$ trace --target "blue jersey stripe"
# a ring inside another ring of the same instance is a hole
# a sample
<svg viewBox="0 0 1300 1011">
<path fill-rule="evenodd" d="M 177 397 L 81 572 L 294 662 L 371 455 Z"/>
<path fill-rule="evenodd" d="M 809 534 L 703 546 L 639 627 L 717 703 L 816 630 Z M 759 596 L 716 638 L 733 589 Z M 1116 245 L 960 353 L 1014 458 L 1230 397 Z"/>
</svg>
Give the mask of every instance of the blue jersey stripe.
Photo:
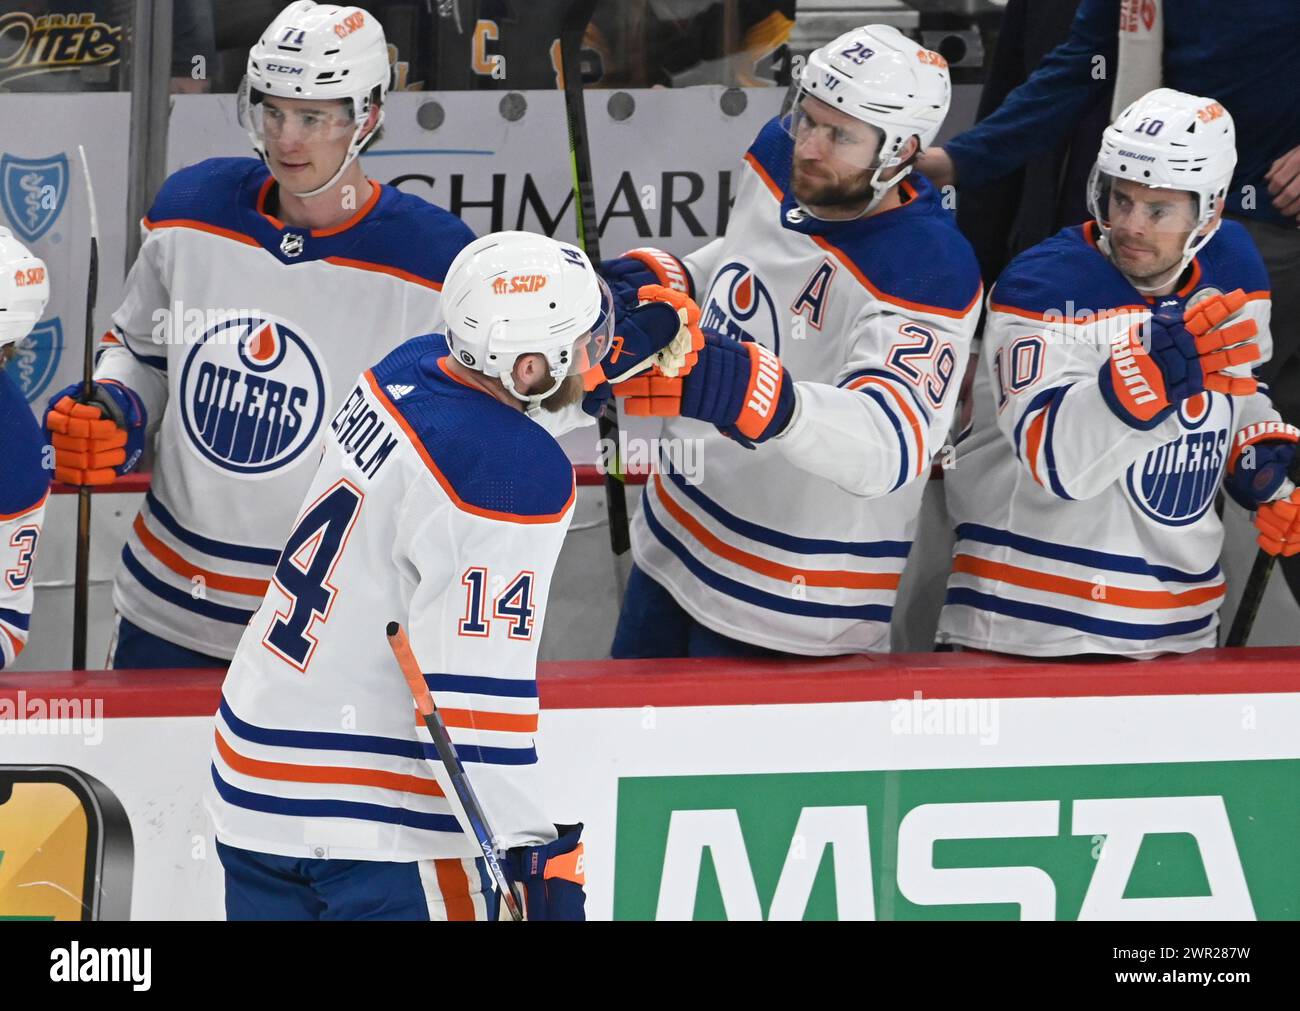
<svg viewBox="0 0 1300 1011">
<path fill-rule="evenodd" d="M 809 617 L 840 618 L 889 622 L 893 606 L 883 604 L 841 605 L 824 604 L 765 592 L 719 574 L 702 563 L 662 526 L 655 516 L 648 498 L 643 498 L 643 513 L 652 532 L 661 543 L 672 552 L 697 579 L 723 594 L 769 610 Z"/>
<path fill-rule="evenodd" d="M 743 537 L 798 554 L 839 553 L 868 558 L 893 557 L 906 558 L 910 547 L 910 541 L 878 541 L 854 542 L 802 537 L 785 533 L 739 518 L 711 499 L 680 475 L 671 472 L 665 464 L 662 475 L 693 503 L 724 527 Z"/>
<path fill-rule="evenodd" d="M 388 755 L 413 759 L 439 761 L 436 747 L 431 743 L 372 735 L 264 728 L 246 722 L 236 717 L 223 695 L 219 711 L 227 725 L 236 736 L 253 743 L 270 746 L 320 750 L 329 750 Z M 456 744 L 456 751 L 462 762 L 508 765 L 534 764 L 537 760 L 536 750 L 531 744 L 525 748 L 484 747 Z"/>
<path fill-rule="evenodd" d="M 169 585 L 147 570 L 131 552 L 129 545 L 123 545 L 122 559 L 128 571 L 145 589 L 167 602 L 201 616 L 242 626 L 247 625 L 255 612 L 218 604 L 204 599 L 195 599 L 190 593 Z"/>
<path fill-rule="evenodd" d="M 185 529 L 160 502 L 151 490 L 146 495 L 146 501 L 152 516 L 167 530 L 180 541 L 211 556 L 268 566 L 278 565 L 280 549 L 269 549 L 238 545 L 212 539 Z"/>
<path fill-rule="evenodd" d="M 166 373 L 168 368 L 168 362 L 166 357 L 141 354 L 133 349 L 124 333 L 121 338 L 120 346 L 125 348 L 137 361 L 159 371 Z M 100 351 L 106 351 L 114 346 L 110 344 L 104 346 Z"/>
<path fill-rule="evenodd" d="M 1218 562 L 1203 573 L 1190 573 L 1167 566 L 1150 564 L 1143 559 L 1054 543 L 982 525 L 959 524 L 956 531 L 956 538 L 1005 547 L 1060 561 L 1119 572 L 1150 576 L 1163 582 L 1200 583 L 1211 581 L 1220 575 Z"/>
<path fill-rule="evenodd" d="M 906 391 L 921 414 L 928 423 L 932 420 L 931 410 L 923 403 L 914 387 L 899 376 L 886 370 L 870 368 L 856 371 L 837 385 L 844 387 L 856 379 L 868 376 L 878 377 L 889 381 L 893 386 L 901 388 Z"/>
<path fill-rule="evenodd" d="M 536 679 L 525 679 L 521 680 L 474 676 L 443 674 L 425 674 L 424 678 L 430 690 L 437 692 L 456 692 L 479 695 L 512 698 L 538 698 Z"/>
<path fill-rule="evenodd" d="M 890 491 L 898 490 L 906 482 L 909 472 L 909 455 L 904 427 L 886 400 L 885 395 L 879 391 L 865 386 L 859 392 L 870 398 L 877 403 L 887 418 L 891 421 L 898 439 L 900 455 L 899 471 Z"/>
<path fill-rule="evenodd" d="M 1068 610 L 1001 598 L 964 587 L 954 587 L 947 590 L 945 605 L 960 605 L 1024 620 L 1059 626 L 1108 637 L 1142 641 L 1153 640 L 1201 631 L 1208 627 L 1214 619 L 1214 611 L 1200 618 L 1160 624 L 1130 623 L 1091 617 Z"/>
<path fill-rule="evenodd" d="M 321 799 L 292 799 L 245 791 L 224 782 L 214 763 L 211 767 L 212 778 L 217 791 L 223 800 L 234 806 L 270 814 L 292 817 L 345 818 L 386 823 L 429 831 L 461 834 L 462 830 L 455 815 L 429 813 L 362 802 Z"/>
<path fill-rule="evenodd" d="M 1063 499 L 1074 501 L 1073 497 L 1068 494 L 1057 477 L 1056 462 L 1053 445 L 1054 441 L 1054 432 L 1057 416 L 1066 391 L 1069 387 L 1062 387 L 1047 408 L 1047 419 L 1045 425 L 1044 439 L 1045 449 L 1045 461 L 1051 490 L 1058 496 Z"/>
<path fill-rule="evenodd" d="M 1019 459 L 1026 462 L 1024 444 L 1022 438 L 1024 428 L 1031 415 L 1048 404 L 1059 394 L 1063 395 L 1064 390 L 1069 389 L 1067 385 L 1041 391 L 1033 397 L 1029 404 L 1022 413 L 1014 428 L 1013 441 L 1016 454 Z"/>
<path fill-rule="evenodd" d="M 30 615 L 26 613 L 11 609 L 5 608 L 0 608 L 0 620 L 14 627 L 25 631 L 29 630 Z"/>
</svg>

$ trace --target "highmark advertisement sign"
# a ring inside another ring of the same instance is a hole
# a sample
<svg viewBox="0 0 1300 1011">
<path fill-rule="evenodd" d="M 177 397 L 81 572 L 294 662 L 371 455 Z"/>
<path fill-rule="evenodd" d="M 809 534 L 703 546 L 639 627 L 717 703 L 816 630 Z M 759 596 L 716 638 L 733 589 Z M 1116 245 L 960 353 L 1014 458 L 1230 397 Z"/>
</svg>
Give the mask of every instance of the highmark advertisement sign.
<svg viewBox="0 0 1300 1011">
<path fill-rule="evenodd" d="M 629 777 L 618 782 L 613 916 L 618 919 L 1294 919 L 1300 916 L 1300 866 L 1294 843 L 1300 836 L 1300 760 L 1241 761 L 741 775 Z"/>
</svg>

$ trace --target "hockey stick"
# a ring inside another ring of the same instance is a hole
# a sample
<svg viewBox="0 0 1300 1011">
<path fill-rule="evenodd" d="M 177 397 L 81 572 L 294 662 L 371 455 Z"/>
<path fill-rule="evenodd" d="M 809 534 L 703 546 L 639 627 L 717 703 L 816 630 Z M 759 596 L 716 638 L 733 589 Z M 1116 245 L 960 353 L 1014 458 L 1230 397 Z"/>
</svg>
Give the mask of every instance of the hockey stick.
<svg viewBox="0 0 1300 1011">
<path fill-rule="evenodd" d="M 591 163 L 581 75 L 580 54 L 583 35 L 599 0 L 573 0 L 565 15 L 560 34 L 561 66 L 573 185 L 578 243 L 595 266 L 601 259 Z M 611 548 L 621 597 L 626 586 L 630 540 L 623 467 L 619 452 L 619 425 L 615 398 L 610 398 L 598 419 L 598 433 L 603 446 L 614 447 L 609 457 L 611 464 L 605 475 L 605 488 Z"/>
<path fill-rule="evenodd" d="M 73 669 L 83 671 L 86 667 L 90 546 L 91 497 L 89 485 L 81 485 L 78 489 L 77 525 L 74 588 Z M 85 324 L 82 401 L 90 402 L 93 396 L 94 314 L 97 298 L 98 252 L 98 224 L 93 189 L 84 147 L 78 145 L 86 189 L 90 219 L 90 246 Z"/>
<path fill-rule="evenodd" d="M 1246 645 L 1274 567 L 1278 557 L 1260 548 L 1257 554 L 1247 581 L 1224 646 L 1235 647 Z M 1291 487 L 1300 482 L 1300 465 L 1288 476 Z"/>
<path fill-rule="evenodd" d="M 513 920 L 518 922 L 524 919 L 507 872 L 500 859 L 488 821 L 463 768 L 404 631 L 396 621 L 390 621 L 386 628 L 388 642 L 405 678 L 414 700 L 433 739 L 434 745 L 450 779 L 498 892 Z"/>
</svg>

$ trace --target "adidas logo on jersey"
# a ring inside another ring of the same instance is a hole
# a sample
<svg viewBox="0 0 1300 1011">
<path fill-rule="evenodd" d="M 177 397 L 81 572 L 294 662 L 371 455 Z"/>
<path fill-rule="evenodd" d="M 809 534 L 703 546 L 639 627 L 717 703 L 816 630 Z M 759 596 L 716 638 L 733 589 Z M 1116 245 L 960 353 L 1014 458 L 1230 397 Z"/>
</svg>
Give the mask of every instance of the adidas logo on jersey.
<svg viewBox="0 0 1300 1011">
<path fill-rule="evenodd" d="M 395 384 L 388 384 L 385 389 L 391 396 L 393 400 L 398 400 L 414 391 L 415 387 L 413 385 Z"/>
</svg>

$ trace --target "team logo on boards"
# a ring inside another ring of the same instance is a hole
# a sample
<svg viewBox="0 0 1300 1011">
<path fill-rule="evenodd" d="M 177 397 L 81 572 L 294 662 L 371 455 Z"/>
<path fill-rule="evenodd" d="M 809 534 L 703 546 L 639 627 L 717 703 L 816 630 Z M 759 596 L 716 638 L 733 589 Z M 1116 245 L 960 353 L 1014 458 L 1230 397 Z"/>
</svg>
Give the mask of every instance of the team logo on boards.
<svg viewBox="0 0 1300 1011">
<path fill-rule="evenodd" d="M 6 371 L 16 379 L 18 386 L 29 404 L 37 401 L 49 386 L 58 368 L 63 353 L 63 335 L 60 319 L 56 317 L 38 323 L 23 341 L 19 342 L 17 351 Z"/>
<path fill-rule="evenodd" d="M 0 90 L 7 90 L 14 80 L 39 74 L 78 71 L 91 67 L 110 67 L 120 64 L 122 26 L 100 21 L 94 12 L 34 14 L 18 11 L 0 15 L 0 86 Z"/>
<path fill-rule="evenodd" d="M 315 346 L 291 323 L 265 314 L 228 317 L 212 327 L 187 351 L 180 379 L 181 418 L 193 449 L 206 461 L 228 475 L 253 476 L 281 470 L 297 463 L 309 447 L 316 445 L 328 399 L 328 383 Z"/>
<path fill-rule="evenodd" d="M 61 153 L 44 159 L 25 159 L 6 154 L 0 157 L 0 202 L 15 234 L 26 243 L 33 243 L 46 233 L 57 219 L 64 205 L 68 190 L 69 169 L 66 155 Z"/>
<path fill-rule="evenodd" d="M 780 354 L 780 329 L 774 300 L 768 288 L 750 266 L 742 262 L 732 260 L 717 271 L 703 301 L 701 328 L 711 329 L 736 339 L 750 338 Z"/>
<path fill-rule="evenodd" d="M 1128 496 L 1149 517 L 1170 526 L 1187 525 L 1200 519 L 1213 503 L 1227 458 L 1233 413 L 1228 397 L 1203 393 L 1180 404 L 1176 412 L 1185 429 L 1180 437 L 1152 451 L 1129 467 L 1125 483 Z"/>
</svg>

